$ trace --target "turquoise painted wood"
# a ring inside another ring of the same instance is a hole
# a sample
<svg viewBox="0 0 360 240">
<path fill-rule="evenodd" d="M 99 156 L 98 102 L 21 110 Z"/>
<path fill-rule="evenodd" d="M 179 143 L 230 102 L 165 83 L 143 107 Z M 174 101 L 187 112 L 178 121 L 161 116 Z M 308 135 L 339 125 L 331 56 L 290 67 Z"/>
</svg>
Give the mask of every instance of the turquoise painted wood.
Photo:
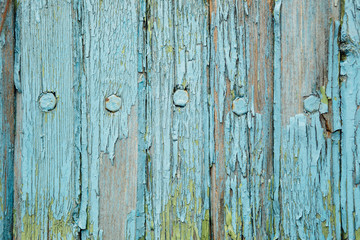
<svg viewBox="0 0 360 240">
<path fill-rule="evenodd" d="M 351 0 L 327 0 L 321 1 L 299 0 L 181 0 L 65 1 L 61 0 L 15 1 L 0 0 L 2 28 L 0 35 L 0 132 L 0 239 L 360 239 L 360 67 L 359 2 Z"/>
<path fill-rule="evenodd" d="M 1 22 L 0 29 L 2 30 L 0 34 L 0 116 L 0 190 L 0 239 L 11 239 L 13 230 L 14 189 L 14 171 L 13 167 L 14 155 L 15 131 L 15 88 L 13 83 L 14 73 L 14 6 L 5 2 L 7 1 L 0 1 L 0 6 Z"/>
</svg>

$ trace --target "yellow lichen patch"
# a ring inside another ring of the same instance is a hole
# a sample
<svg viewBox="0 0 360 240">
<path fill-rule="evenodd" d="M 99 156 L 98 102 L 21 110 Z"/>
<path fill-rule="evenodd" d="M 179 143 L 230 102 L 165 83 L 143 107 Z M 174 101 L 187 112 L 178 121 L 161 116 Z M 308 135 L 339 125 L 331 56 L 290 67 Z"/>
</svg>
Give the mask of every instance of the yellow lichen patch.
<svg viewBox="0 0 360 240">
<path fill-rule="evenodd" d="M 228 206 L 225 206 L 225 215 L 226 213 L 225 218 L 226 222 L 225 223 L 225 234 L 229 236 L 230 236 L 231 239 L 237 239 L 237 238 L 232 225 L 232 217 L 231 213 L 228 208 Z"/>
<path fill-rule="evenodd" d="M 327 239 L 329 232 L 329 227 L 326 222 L 326 220 L 324 220 L 324 222 L 323 220 L 321 224 L 322 226 L 322 231 L 323 235 L 325 238 L 326 239 Z"/>
<path fill-rule="evenodd" d="M 201 239 L 209 239 L 210 233 L 210 215 L 209 210 L 205 210 L 205 215 L 202 221 L 201 228 L 201 238 L 199 232 L 198 223 L 194 214 L 200 215 L 202 210 L 201 204 L 203 202 L 201 198 L 195 198 L 195 185 L 193 180 L 190 180 L 187 187 L 188 191 L 188 194 L 184 194 L 184 191 L 182 183 L 179 183 L 165 206 L 164 205 L 163 210 L 161 213 L 161 226 L 160 239 Z M 185 218 L 183 219 L 178 215 L 185 214 Z M 190 196 L 190 199 L 187 197 Z"/>
<path fill-rule="evenodd" d="M 23 230 L 21 233 L 21 239 L 41 239 L 45 237 L 44 234 L 45 233 L 44 228 L 48 228 L 47 238 L 52 239 L 59 239 L 59 237 L 63 239 L 69 239 L 69 236 L 71 236 L 71 239 L 75 239 L 72 228 L 71 223 L 71 218 L 70 214 L 60 219 L 56 219 L 51 209 L 52 201 L 49 207 L 48 205 L 48 212 L 47 217 L 40 219 L 41 214 L 38 214 L 38 210 L 36 206 L 35 213 L 31 215 L 26 211 L 22 219 L 23 226 Z M 35 203 L 37 207 L 37 199 Z"/>
<path fill-rule="evenodd" d="M 167 54 L 172 53 L 173 53 L 173 47 L 169 45 L 167 46 L 166 47 L 166 53 L 169 53 Z"/>
<path fill-rule="evenodd" d="M 205 212 L 205 216 L 202 222 L 202 229 L 201 236 L 201 240 L 205 240 L 210 239 L 210 214 L 209 210 L 206 210 Z"/>
<path fill-rule="evenodd" d="M 325 86 L 321 86 L 320 88 L 321 96 L 321 102 L 327 105 L 328 105 L 328 99 L 326 95 L 326 93 Z"/>
<path fill-rule="evenodd" d="M 358 228 L 355 232 L 355 239 L 360 239 L 360 228 Z"/>
</svg>

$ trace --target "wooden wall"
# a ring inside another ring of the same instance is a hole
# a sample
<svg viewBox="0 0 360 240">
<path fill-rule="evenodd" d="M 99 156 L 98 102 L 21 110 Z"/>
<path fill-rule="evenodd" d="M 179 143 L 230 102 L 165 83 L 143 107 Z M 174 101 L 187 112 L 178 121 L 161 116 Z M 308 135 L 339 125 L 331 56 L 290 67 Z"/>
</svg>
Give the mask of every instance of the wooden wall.
<svg viewBox="0 0 360 240">
<path fill-rule="evenodd" d="M 0 36 L 0 133 L 0 239 L 360 239 L 360 2 L 351 0 L 137 0 L 64 1 L 54 0 L 24 1 L 0 0 L 0 12 L 4 23 Z"/>
</svg>

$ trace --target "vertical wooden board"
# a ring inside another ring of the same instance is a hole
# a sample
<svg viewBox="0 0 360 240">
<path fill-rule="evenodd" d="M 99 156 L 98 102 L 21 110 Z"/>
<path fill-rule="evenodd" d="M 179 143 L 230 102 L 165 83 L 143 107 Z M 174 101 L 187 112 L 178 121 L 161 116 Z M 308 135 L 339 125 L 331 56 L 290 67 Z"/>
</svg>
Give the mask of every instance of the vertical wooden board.
<svg viewBox="0 0 360 240">
<path fill-rule="evenodd" d="M 274 1 L 269 0 L 267 1 L 246 1 L 244 5 L 245 9 L 246 53 L 246 72 L 248 84 L 247 87 L 251 112 L 251 117 L 248 115 L 249 161 L 249 166 L 250 170 L 249 174 L 252 217 L 253 233 L 253 237 L 257 239 L 267 239 L 273 237 L 273 209 L 272 202 L 273 158 L 273 128 L 272 121 L 273 117 L 272 113 L 273 105 L 273 44 L 274 40 L 273 33 L 273 9 Z"/>
<path fill-rule="evenodd" d="M 360 132 L 359 128 L 360 122 L 360 86 L 359 75 L 360 61 L 359 63 L 360 51 L 359 47 L 360 39 L 359 31 L 360 23 L 360 17 L 358 13 L 359 2 L 349 1 L 347 0 L 342 2 L 342 14 L 341 43 L 340 47 L 341 53 L 340 88 L 341 104 L 341 118 L 342 122 L 341 143 L 341 222 L 344 238 L 353 239 L 360 239 L 360 146 Z"/>
<path fill-rule="evenodd" d="M 246 79 L 245 47 L 244 40 L 245 36 L 244 19 L 244 5 L 242 1 L 225 1 L 221 2 L 215 1 L 210 1 L 210 76 L 210 128 L 211 180 L 211 217 L 212 235 L 214 239 L 221 239 L 246 235 L 249 239 L 252 235 L 250 215 L 249 194 L 246 176 L 248 171 L 247 164 L 248 149 L 247 148 L 246 117 L 244 113 L 239 117 L 233 116 L 231 111 L 232 101 L 235 97 L 235 93 L 244 100 L 248 97 L 245 96 L 247 84 Z M 230 125 L 233 121 L 236 121 L 236 129 Z M 244 101 L 244 108 L 247 113 L 247 102 Z M 241 206 L 245 207 L 247 211 L 242 211 Z M 231 144 L 235 145 L 232 151 Z M 244 182 L 241 185 L 242 189 L 240 189 L 240 182 Z M 236 141 L 231 141 L 234 137 Z"/>
<path fill-rule="evenodd" d="M 150 1 L 148 7 L 149 14 L 147 20 L 148 29 L 147 40 L 147 78 L 148 84 L 147 109 L 147 127 L 146 138 L 149 142 L 147 168 L 146 213 L 146 239 L 210 239 L 210 201 L 209 149 L 208 86 L 207 70 L 208 62 L 208 7 L 204 1 Z"/>
<path fill-rule="evenodd" d="M 17 3 L 16 24 L 16 47 L 15 66 L 16 72 L 15 79 L 19 92 L 17 96 L 17 132 L 15 160 L 16 195 L 15 208 L 16 212 L 14 239 L 74 239 L 78 235 L 74 217 L 77 211 L 77 205 L 79 194 L 79 160 L 75 144 L 78 112 L 77 108 L 77 77 L 75 71 L 76 31 L 73 23 L 76 11 L 73 4 L 67 1 L 21 1 Z"/>
<path fill-rule="evenodd" d="M 15 90 L 13 82 L 14 70 L 13 66 L 14 52 L 14 10 L 12 4 L 7 4 L 6 1 L 0 1 L 2 21 L 4 20 L 3 30 L 0 34 L 0 115 L 0 181 L 0 239 L 11 239 L 13 228 L 13 175 L 14 148 L 15 134 Z"/>
<path fill-rule="evenodd" d="M 210 75 L 211 97 L 210 107 L 213 133 L 211 134 L 213 147 L 212 159 L 211 180 L 212 231 L 214 239 L 267 238 L 271 237 L 272 231 L 271 179 L 272 175 L 272 165 L 271 160 L 272 154 L 272 83 L 273 61 L 272 48 L 273 44 L 272 21 L 272 1 L 211 1 L 210 10 L 211 52 Z"/>
<path fill-rule="evenodd" d="M 82 238 L 129 239 L 135 239 L 137 194 L 138 134 L 138 79 L 142 80 L 138 75 L 138 39 L 139 9 L 140 1 L 116 1 L 104 0 L 102 1 L 87 1 L 83 3 L 82 24 L 84 50 L 83 54 L 82 99 L 82 171 L 82 198 L 80 214 L 81 228 L 86 229 L 82 234 Z M 113 108 L 117 103 L 117 98 L 121 104 L 120 109 Z"/>
<path fill-rule="evenodd" d="M 327 239 L 340 238 L 339 218 L 339 157 L 337 153 L 339 148 L 339 136 L 338 129 L 332 119 L 339 120 L 339 112 L 332 103 L 337 91 L 333 87 L 337 80 L 338 61 L 337 38 L 339 24 L 332 21 L 339 19 L 339 6 L 333 1 L 283 1 L 279 0 L 275 2 L 274 17 L 274 136 L 274 209 L 275 237 L 310 239 Z"/>
</svg>

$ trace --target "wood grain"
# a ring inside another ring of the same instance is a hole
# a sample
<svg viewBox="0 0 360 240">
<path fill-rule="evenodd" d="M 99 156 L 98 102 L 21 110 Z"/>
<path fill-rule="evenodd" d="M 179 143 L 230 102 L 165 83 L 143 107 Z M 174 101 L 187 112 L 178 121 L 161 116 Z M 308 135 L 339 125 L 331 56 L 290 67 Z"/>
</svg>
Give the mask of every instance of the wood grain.
<svg viewBox="0 0 360 240">
<path fill-rule="evenodd" d="M 0 174 L 1 172 L 0 182 L 0 239 L 11 239 L 13 228 L 13 215 L 14 181 L 13 172 L 15 132 L 15 90 L 13 82 L 14 70 L 14 11 L 13 6 L 5 1 L 0 1 L 0 11 L 2 18 L 0 33 L 0 99 Z"/>
<path fill-rule="evenodd" d="M 147 127 L 146 138 L 149 143 L 148 148 L 146 206 L 146 238 L 157 239 L 209 239 L 210 231 L 209 213 L 210 201 L 209 147 L 208 142 L 209 135 L 208 101 L 208 81 L 207 77 L 208 55 L 208 8 L 205 2 L 201 1 L 153 1 L 149 2 L 149 13 L 147 17 L 147 86 L 148 90 L 147 101 Z M 172 95 L 179 90 L 186 90 L 189 99 L 185 107 L 177 107 Z"/>
<path fill-rule="evenodd" d="M 79 170 L 80 160 L 76 144 L 77 119 L 79 114 L 76 101 L 78 80 L 75 69 L 76 55 L 75 40 L 75 6 L 71 3 L 64 1 L 39 1 L 35 2 L 22 1 L 17 4 L 16 15 L 16 46 L 15 67 L 17 71 L 14 78 L 18 91 L 17 97 L 16 130 L 17 137 L 15 157 L 16 199 L 15 203 L 16 219 L 14 226 L 14 239 L 48 239 L 62 238 L 71 239 L 77 237 L 77 228 L 73 214 L 76 214 L 80 194 L 79 187 Z M 54 110 L 47 112 L 41 111 L 39 103 L 42 93 L 53 92 L 57 99 L 57 103 Z"/>
<path fill-rule="evenodd" d="M 339 158 L 337 153 L 339 146 L 339 133 L 332 129 L 330 122 L 332 118 L 339 119 L 338 112 L 331 109 L 332 97 L 331 82 L 338 81 L 336 71 L 339 67 L 338 60 L 339 53 L 336 47 L 338 34 L 339 5 L 335 6 L 335 1 L 276 1 L 274 12 L 275 19 L 274 32 L 275 37 L 274 48 L 274 176 L 275 237 L 308 239 L 340 239 L 341 231 L 339 224 Z M 307 102 L 315 98 L 314 108 Z"/>
<path fill-rule="evenodd" d="M 0 0 L 0 14 L 8 8 L 0 38 L 0 117 L 0 238 L 11 239 L 360 239 L 360 129 L 359 34 L 360 18 L 358 1 L 344 0 L 311 1 L 307 0 L 207 0 L 158 0 L 18 1 L 12 5 Z M 56 96 L 56 105 L 51 107 L 51 96 Z"/>
<path fill-rule="evenodd" d="M 84 197 L 82 201 L 83 207 L 80 213 L 82 217 L 82 238 L 135 239 L 136 214 L 138 147 L 138 62 L 138 46 L 139 2 L 133 1 L 122 1 L 116 2 L 104 0 L 105 1 L 89 1 L 83 2 L 82 20 L 83 46 L 82 106 L 83 115 L 82 120 L 82 154 L 83 158 L 82 183 Z M 108 97 L 114 94 L 121 99 L 120 111 L 110 112 L 104 108 Z"/>
<path fill-rule="evenodd" d="M 273 59 L 272 2 L 258 1 L 211 1 L 210 9 L 211 55 L 210 69 L 211 103 L 211 123 L 214 132 L 210 135 L 211 141 L 214 145 L 214 151 L 210 153 L 212 157 L 211 180 L 212 231 L 214 239 L 234 239 L 271 238 L 273 232 L 272 227 L 271 179 L 272 175 L 272 120 Z M 237 98 L 246 100 L 246 113 L 239 116 L 232 111 Z"/>
</svg>

